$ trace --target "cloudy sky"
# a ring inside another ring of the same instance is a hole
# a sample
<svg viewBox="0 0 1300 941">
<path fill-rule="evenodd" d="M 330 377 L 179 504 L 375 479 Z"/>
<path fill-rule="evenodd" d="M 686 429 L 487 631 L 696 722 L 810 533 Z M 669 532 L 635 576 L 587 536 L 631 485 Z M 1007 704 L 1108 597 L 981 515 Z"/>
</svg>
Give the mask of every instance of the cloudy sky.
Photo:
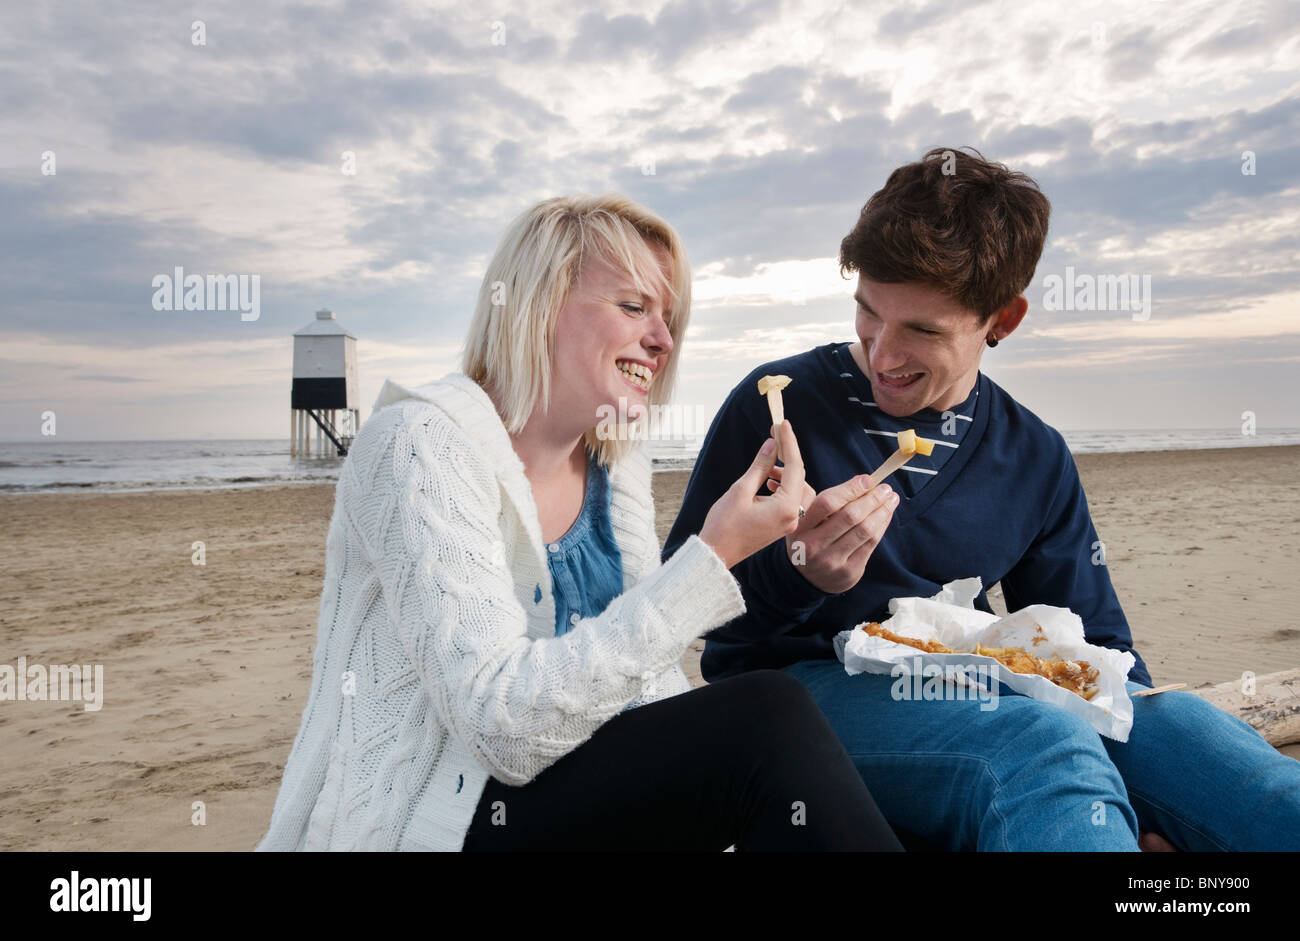
<svg viewBox="0 0 1300 941">
<path fill-rule="evenodd" d="M 483 268 L 507 222 L 534 201 L 565 192 L 619 190 L 655 209 L 681 231 L 696 270 L 696 302 L 677 401 L 714 409 L 731 386 L 758 363 L 853 335 L 852 283 L 839 279 L 837 245 L 891 169 L 937 146 L 969 146 L 1033 175 L 1054 204 L 1049 243 L 1029 292 L 1030 316 L 1017 334 L 983 358 L 986 373 L 1059 428 L 1235 428 L 1252 409 L 1261 427 L 1300 426 L 1300 34 L 1294 2 L 1077 2 L 992 0 L 837 4 L 815 0 L 638 3 L 503 3 L 163 4 L 104 2 L 4 5 L 0 27 L 0 440 L 39 440 L 42 411 L 55 410 L 61 439 L 287 436 L 292 334 L 327 305 L 359 340 L 363 419 L 385 378 L 419 384 L 454 369 Z M 152 279 L 179 266 L 188 273 L 260 275 L 261 317 L 248 323 L 235 311 L 155 311 Z M 1146 321 L 1126 311 L 1045 311 L 1045 278 L 1076 274 L 1150 276 L 1153 306 Z M 344 151 L 355 155 L 355 174 L 344 173 Z"/>
</svg>

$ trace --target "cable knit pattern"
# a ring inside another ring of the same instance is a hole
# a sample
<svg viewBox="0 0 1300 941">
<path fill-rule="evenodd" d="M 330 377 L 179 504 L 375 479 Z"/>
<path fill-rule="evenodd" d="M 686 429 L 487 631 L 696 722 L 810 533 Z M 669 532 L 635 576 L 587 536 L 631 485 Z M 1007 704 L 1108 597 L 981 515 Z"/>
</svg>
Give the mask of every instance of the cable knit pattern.
<svg viewBox="0 0 1300 941">
<path fill-rule="evenodd" d="M 554 600 L 537 511 L 524 469 L 490 400 L 476 382 L 455 374 L 412 392 L 388 381 L 342 466 L 329 533 L 311 691 L 261 850 L 460 849 L 488 777 L 521 786 L 583 742 L 619 710 L 689 690 L 678 662 L 690 641 L 745 611 L 738 585 L 711 548 L 694 536 L 662 566 L 654 526 L 649 460 L 640 448 L 610 469 L 611 520 L 624 564 L 624 592 L 599 616 L 581 619 L 568 634 L 554 637 Z"/>
</svg>

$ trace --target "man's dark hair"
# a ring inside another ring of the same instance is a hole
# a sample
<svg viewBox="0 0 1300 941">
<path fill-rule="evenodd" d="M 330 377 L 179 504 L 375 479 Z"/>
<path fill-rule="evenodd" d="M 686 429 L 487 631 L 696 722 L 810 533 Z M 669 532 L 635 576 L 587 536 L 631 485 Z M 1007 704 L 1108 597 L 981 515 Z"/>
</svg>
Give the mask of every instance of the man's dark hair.
<svg viewBox="0 0 1300 941">
<path fill-rule="evenodd" d="M 883 188 L 870 197 L 852 231 L 843 239 L 840 251 L 841 273 L 855 270 L 880 283 L 922 282 L 937 288 L 986 320 L 1029 286 L 1045 243 L 1051 204 L 1031 177 L 985 159 L 975 149 L 968 153 L 956 148 L 934 148 L 919 161 L 894 169 Z"/>
</svg>

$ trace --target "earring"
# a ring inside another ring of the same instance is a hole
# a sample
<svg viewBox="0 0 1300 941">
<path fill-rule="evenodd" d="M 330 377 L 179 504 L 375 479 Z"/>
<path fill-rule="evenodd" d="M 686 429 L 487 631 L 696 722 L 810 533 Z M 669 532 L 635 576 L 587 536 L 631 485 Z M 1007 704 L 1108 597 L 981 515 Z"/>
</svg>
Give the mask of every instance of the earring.
<svg viewBox="0 0 1300 941">
<path fill-rule="evenodd" d="M 986 343 L 988 347 L 993 348 L 997 346 L 999 342 L 999 340 L 991 334 L 986 337 Z"/>
</svg>

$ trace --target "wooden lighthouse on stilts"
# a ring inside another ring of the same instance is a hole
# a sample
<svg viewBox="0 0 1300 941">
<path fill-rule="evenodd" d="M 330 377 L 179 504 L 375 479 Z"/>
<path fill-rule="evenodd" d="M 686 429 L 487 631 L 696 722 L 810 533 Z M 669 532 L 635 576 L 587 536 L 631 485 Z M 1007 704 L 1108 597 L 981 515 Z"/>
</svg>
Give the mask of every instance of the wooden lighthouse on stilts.
<svg viewBox="0 0 1300 941">
<path fill-rule="evenodd" d="M 315 456 L 345 456 L 360 424 L 356 350 L 356 339 L 337 322 L 332 311 L 323 309 L 316 312 L 316 319 L 294 334 L 293 374 L 291 396 L 291 457 L 313 457 L 312 442 L 315 438 Z"/>
</svg>

